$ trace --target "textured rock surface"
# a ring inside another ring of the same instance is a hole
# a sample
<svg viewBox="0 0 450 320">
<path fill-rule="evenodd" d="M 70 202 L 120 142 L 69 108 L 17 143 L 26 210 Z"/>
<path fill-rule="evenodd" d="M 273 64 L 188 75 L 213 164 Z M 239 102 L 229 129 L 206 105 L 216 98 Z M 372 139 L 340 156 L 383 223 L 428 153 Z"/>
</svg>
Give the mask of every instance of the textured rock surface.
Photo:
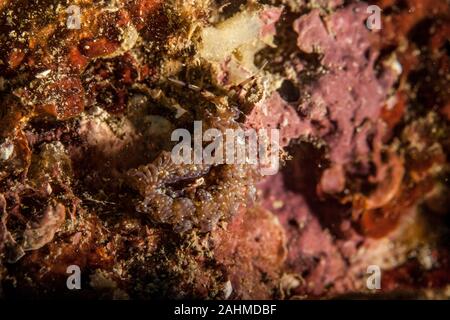
<svg viewBox="0 0 450 320">
<path fill-rule="evenodd" d="M 356 296 L 366 294 L 366 267 L 376 264 L 383 269 L 382 293 L 408 297 L 447 298 L 450 283 L 448 230 L 450 129 L 449 58 L 449 10 L 447 1 L 377 1 L 383 9 L 383 30 L 372 33 L 365 26 L 367 4 L 354 1 L 264 1 L 265 5 L 238 3 L 223 7 L 224 1 L 190 1 L 121 0 L 112 2 L 78 1 L 83 14 L 81 31 L 66 28 L 66 1 L 40 0 L 32 5 L 27 1 L 0 1 L 0 293 L 5 297 L 48 297 L 138 299 L 162 298 L 275 299 Z M 278 174 L 263 179 L 251 165 L 174 165 L 168 155 L 174 144 L 169 137 L 175 128 L 192 130 L 194 120 L 202 120 L 205 128 L 280 128 L 283 166 Z M 237 45 L 215 59 L 201 37 L 209 32 L 227 37 Z M 75 264 L 81 267 L 83 291 L 66 290 L 66 267 Z M 234 22 L 248 23 L 256 37 L 254 42 L 235 32 Z M 232 86 L 255 74 L 255 79 L 236 92 Z M 168 78 L 182 80 L 178 85 Z"/>
</svg>

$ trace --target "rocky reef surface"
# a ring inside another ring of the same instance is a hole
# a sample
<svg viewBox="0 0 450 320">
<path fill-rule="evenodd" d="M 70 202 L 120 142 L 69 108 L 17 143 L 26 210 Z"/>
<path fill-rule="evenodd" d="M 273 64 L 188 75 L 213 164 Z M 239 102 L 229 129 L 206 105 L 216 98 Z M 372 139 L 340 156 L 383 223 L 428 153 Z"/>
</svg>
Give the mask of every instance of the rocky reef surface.
<svg viewBox="0 0 450 320">
<path fill-rule="evenodd" d="M 450 10 L 448 0 L 381 0 L 376 2 L 284 0 L 251 1 L 197 0 L 125 0 L 105 1 L 83 0 L 0 0 L 0 297 L 48 297 L 124 299 L 183 298 L 208 299 L 296 299 L 358 297 L 450 298 L 449 194 L 450 114 Z M 175 143 L 170 136 L 178 127 L 192 132 L 196 120 L 223 133 L 230 129 L 279 129 L 281 170 L 273 176 L 265 176 L 252 164 L 176 164 L 170 155 Z M 368 266 L 378 265 L 382 272 L 381 290 L 371 291 L 366 285 Z M 83 290 L 67 290 L 67 267 L 80 266 Z M 381 7 L 382 30 L 367 29 L 368 5 Z M 79 9 L 80 28 L 71 28 L 67 20 L 70 5 Z"/>
</svg>

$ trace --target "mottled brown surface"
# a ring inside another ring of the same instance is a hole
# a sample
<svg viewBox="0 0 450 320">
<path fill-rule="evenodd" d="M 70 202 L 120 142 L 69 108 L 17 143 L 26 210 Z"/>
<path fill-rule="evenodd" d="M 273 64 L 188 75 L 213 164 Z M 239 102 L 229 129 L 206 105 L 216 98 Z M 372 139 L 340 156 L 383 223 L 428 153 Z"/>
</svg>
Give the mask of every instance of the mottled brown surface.
<svg viewBox="0 0 450 320">
<path fill-rule="evenodd" d="M 367 265 L 377 264 L 383 269 L 382 294 L 403 294 L 407 297 L 448 298 L 449 276 L 449 106 L 449 9 L 447 1 L 377 1 L 383 9 L 383 30 L 374 33 L 365 28 L 366 4 L 352 1 L 269 1 L 275 6 L 264 10 L 261 34 L 275 34 L 274 47 L 266 47 L 256 54 L 256 65 L 270 62 L 245 89 L 234 94 L 227 84 L 227 62 L 218 67 L 222 74 L 214 74 L 214 64 L 198 56 L 200 29 L 240 10 L 232 5 L 217 13 L 223 1 L 190 3 L 147 0 L 121 0 L 119 8 L 109 8 L 94 1 L 75 1 L 83 10 L 82 30 L 68 30 L 65 26 L 67 1 L 45 0 L 35 1 L 0 1 L 0 295 L 7 298 L 30 297 L 144 299 L 162 298 L 267 299 L 351 297 L 368 292 L 365 286 Z M 176 127 L 192 130 L 193 120 L 203 120 L 205 128 L 280 128 L 283 166 L 277 175 L 262 179 L 257 169 L 246 165 L 182 166 L 173 164 L 168 155 L 174 144 L 169 136 Z M 66 268 L 74 263 L 82 269 L 82 291 L 69 291 L 66 287 Z M 204 88 L 196 91 L 171 83 L 168 76 Z"/>
</svg>

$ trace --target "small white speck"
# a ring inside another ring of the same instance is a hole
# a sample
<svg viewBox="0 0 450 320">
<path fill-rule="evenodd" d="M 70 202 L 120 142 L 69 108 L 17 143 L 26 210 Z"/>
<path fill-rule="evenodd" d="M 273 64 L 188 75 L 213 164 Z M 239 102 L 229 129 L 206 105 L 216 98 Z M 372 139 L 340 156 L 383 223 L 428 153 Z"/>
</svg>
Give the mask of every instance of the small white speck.
<svg viewBox="0 0 450 320">
<path fill-rule="evenodd" d="M 36 77 L 36 78 L 41 79 L 46 78 L 51 72 L 50 68 L 49 70 L 46 70 L 37 74 Z"/>
<path fill-rule="evenodd" d="M 5 161 L 9 159 L 12 155 L 14 151 L 14 146 L 13 144 L 9 142 L 5 142 L 4 144 L 0 145 L 0 159 L 1 161 Z"/>
<path fill-rule="evenodd" d="M 233 288 L 230 280 L 228 280 L 224 285 L 223 294 L 224 292 L 224 298 L 227 299 L 230 297 L 233 291 Z"/>
</svg>

